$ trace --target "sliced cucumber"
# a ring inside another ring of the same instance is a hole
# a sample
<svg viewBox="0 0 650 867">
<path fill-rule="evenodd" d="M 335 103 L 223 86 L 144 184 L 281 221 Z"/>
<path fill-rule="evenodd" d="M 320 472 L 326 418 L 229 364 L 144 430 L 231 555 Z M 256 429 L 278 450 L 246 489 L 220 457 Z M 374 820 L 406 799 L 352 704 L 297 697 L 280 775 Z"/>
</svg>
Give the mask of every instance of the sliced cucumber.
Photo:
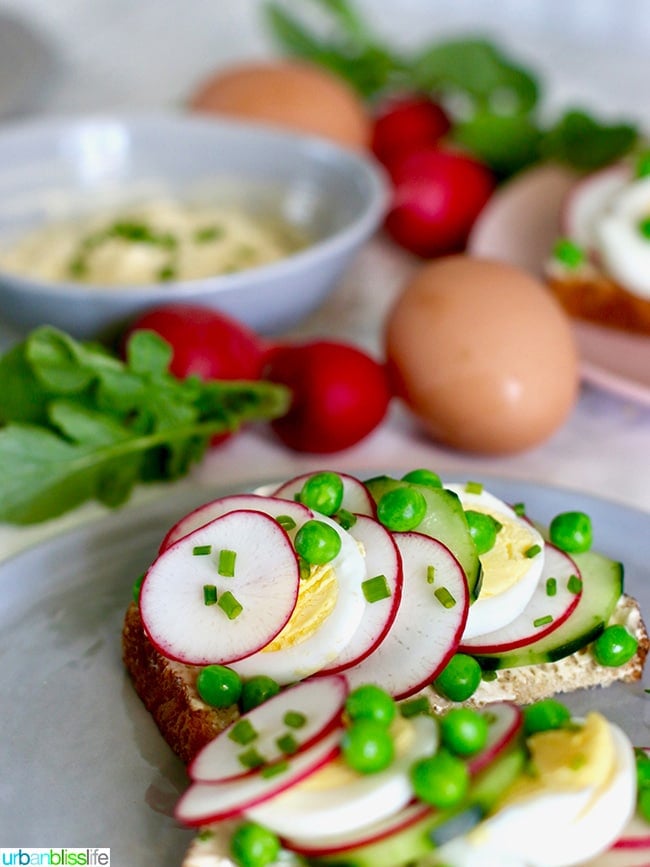
<svg viewBox="0 0 650 867">
<path fill-rule="evenodd" d="M 475 655 L 483 670 L 493 670 L 558 661 L 584 647 L 600 635 L 610 618 L 623 591 L 623 564 L 593 551 L 572 555 L 582 576 L 583 592 L 579 603 L 569 618 L 556 629 L 530 645 L 494 654 Z"/>
<path fill-rule="evenodd" d="M 471 536 L 463 508 L 456 494 L 443 488 L 432 488 L 382 475 L 366 480 L 365 484 L 376 503 L 386 493 L 396 488 L 408 485 L 418 489 L 423 495 L 427 503 L 427 512 L 421 523 L 414 530 L 430 536 L 446 545 L 452 552 L 462 567 L 467 579 L 470 597 L 473 601 L 479 594 L 481 577 L 481 566 L 474 541 Z"/>
<path fill-rule="evenodd" d="M 526 752 L 522 743 L 517 743 L 509 750 L 500 756 L 475 778 L 463 803 L 452 810 L 431 811 L 422 818 L 388 837 L 328 856 L 314 859 L 309 863 L 331 867 L 401 867 L 427 855 L 458 835 L 465 834 L 478 824 L 487 812 L 494 807 L 521 772 L 526 762 Z"/>
</svg>

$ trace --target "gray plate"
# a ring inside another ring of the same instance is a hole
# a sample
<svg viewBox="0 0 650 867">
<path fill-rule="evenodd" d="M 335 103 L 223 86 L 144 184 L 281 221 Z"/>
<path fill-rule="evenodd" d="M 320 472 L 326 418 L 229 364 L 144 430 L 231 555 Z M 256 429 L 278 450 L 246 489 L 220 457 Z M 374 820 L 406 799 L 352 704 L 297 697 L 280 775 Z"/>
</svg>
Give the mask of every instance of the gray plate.
<svg viewBox="0 0 650 867">
<path fill-rule="evenodd" d="M 0 566 L 0 669 L 3 678 L 2 729 L 3 770 L 0 776 L 0 847 L 111 847 L 115 867 L 171 867 L 179 864 L 191 833 L 178 828 L 169 814 L 186 781 L 183 768 L 171 753 L 133 691 L 120 661 L 120 629 L 133 581 L 150 562 L 165 531 L 177 519 L 199 503 L 228 492 L 199 489 L 137 509 L 125 509 L 104 520 L 25 552 Z M 491 491 L 511 502 L 525 501 L 530 515 L 546 523 L 559 511 L 578 508 L 593 516 L 597 549 L 626 563 L 626 588 L 650 612 L 650 515 L 574 492 L 485 478 Z M 650 703 L 641 684 L 575 694 L 568 701 L 577 713 L 598 707 L 623 726 L 637 744 L 650 744 Z"/>
</svg>

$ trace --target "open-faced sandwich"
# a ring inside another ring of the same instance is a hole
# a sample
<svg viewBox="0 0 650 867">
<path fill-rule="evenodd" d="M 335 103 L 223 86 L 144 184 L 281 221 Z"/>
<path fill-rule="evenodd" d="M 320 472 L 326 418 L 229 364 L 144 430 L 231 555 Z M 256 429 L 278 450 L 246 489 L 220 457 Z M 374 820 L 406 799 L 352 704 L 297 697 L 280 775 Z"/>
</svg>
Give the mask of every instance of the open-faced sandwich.
<svg viewBox="0 0 650 867">
<path fill-rule="evenodd" d="M 123 632 L 123 657 L 137 690 L 171 748 L 188 764 L 194 782 L 177 808 L 180 820 L 201 827 L 242 815 L 272 830 L 279 841 L 312 859 L 333 854 L 323 838 L 337 831 L 335 863 L 399 865 L 427 854 L 399 846 L 393 860 L 346 857 L 359 830 L 326 818 L 313 827 L 284 809 L 286 797 L 300 801 L 313 782 L 319 791 L 321 767 L 336 778 L 325 787 L 342 785 L 348 771 L 339 767 L 348 735 L 350 697 L 378 689 L 391 708 L 400 703 L 391 728 L 397 765 L 403 770 L 435 752 L 448 710 L 473 705 L 472 719 L 488 720 L 488 734 L 467 770 L 467 789 L 452 811 L 454 817 L 472 807 L 477 822 L 493 809 L 522 767 L 519 761 L 512 777 L 492 769 L 493 743 L 503 729 L 521 731 L 520 715 L 509 702 L 528 705 L 562 692 L 640 679 L 650 643 L 637 602 L 624 592 L 622 565 L 593 550 L 591 519 L 581 512 L 560 512 L 547 527 L 538 526 L 522 504 L 506 504 L 476 483 L 444 484 L 429 470 L 416 470 L 399 479 L 382 475 L 363 482 L 349 474 L 325 471 L 304 474 L 273 489 L 224 497 L 205 504 L 181 518 L 166 534 L 127 611 Z M 392 805 L 389 814 L 366 810 L 362 839 L 381 842 L 382 853 L 404 821 L 421 838 L 420 810 L 442 809 L 440 804 L 412 802 L 410 797 Z M 187 862 L 214 867 L 227 826 L 219 825 L 219 833 L 195 844 L 210 859 Z M 617 775 L 610 767 L 590 779 L 592 805 Z M 459 819 L 454 834 L 426 835 L 434 848 L 471 827 Z M 591 722 L 576 722 L 575 737 L 591 741 Z M 510 861 L 446 860 L 446 864 L 509 864 Z M 362 808 L 352 803 L 342 809 L 358 818 Z M 342 806 L 345 800 L 334 790 L 327 801 Z M 284 817 L 279 824 L 263 819 L 268 811 Z M 259 728 L 269 728 L 271 741 L 258 739 Z M 259 865 L 242 856 L 234 860 L 246 867 Z M 601 725 L 615 744 L 618 737 L 602 720 Z M 575 861 L 539 860 L 539 864 L 569 864 Z M 432 721 L 435 713 L 446 713 L 439 724 Z"/>
<path fill-rule="evenodd" d="M 577 182 L 566 198 L 561 213 L 561 237 L 556 244 L 546 268 L 549 285 L 570 315 L 604 325 L 638 333 L 650 334 L 650 153 L 646 152 L 636 159 L 613 165 L 589 175 Z"/>
</svg>

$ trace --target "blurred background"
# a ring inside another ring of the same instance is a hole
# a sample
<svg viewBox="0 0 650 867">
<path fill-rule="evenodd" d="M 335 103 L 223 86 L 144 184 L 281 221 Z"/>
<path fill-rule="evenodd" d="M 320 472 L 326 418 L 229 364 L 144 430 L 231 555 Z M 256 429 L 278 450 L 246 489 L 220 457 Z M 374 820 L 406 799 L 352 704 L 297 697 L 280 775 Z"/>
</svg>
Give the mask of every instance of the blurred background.
<svg viewBox="0 0 650 867">
<path fill-rule="evenodd" d="M 241 58 L 264 57 L 275 51 L 262 22 L 263 0 L 95 0 L 0 0 L 0 114 L 39 111 L 53 113 L 124 108 L 168 107 L 180 104 L 197 81 L 208 71 Z M 357 6 L 373 23 L 378 33 L 388 35 L 393 45 L 413 46 L 438 35 L 480 33 L 492 36 L 543 75 L 546 105 L 584 104 L 607 115 L 625 115 L 650 119 L 650 100 L 646 76 L 639 75 L 639 66 L 647 63 L 650 40 L 650 6 L 645 0 L 456 0 L 357 0 Z"/>
</svg>

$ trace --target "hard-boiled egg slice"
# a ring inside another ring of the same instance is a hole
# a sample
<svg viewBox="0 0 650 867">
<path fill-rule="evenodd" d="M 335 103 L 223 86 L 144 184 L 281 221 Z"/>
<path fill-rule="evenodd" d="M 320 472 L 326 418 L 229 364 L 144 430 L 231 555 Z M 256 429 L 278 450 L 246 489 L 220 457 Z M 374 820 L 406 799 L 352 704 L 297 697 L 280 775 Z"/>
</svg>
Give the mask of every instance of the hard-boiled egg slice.
<svg viewBox="0 0 650 867">
<path fill-rule="evenodd" d="M 597 728 L 584 743 L 578 740 L 578 748 L 565 757 L 554 738 L 549 747 L 561 756 L 557 763 L 563 777 L 541 774 L 530 791 L 515 792 L 501 809 L 466 837 L 447 844 L 439 853 L 442 862 L 457 867 L 484 867 L 489 864 L 525 864 L 531 867 L 567 867 L 583 863 L 609 847 L 619 836 L 634 811 L 636 794 L 636 775 L 633 748 L 620 728 L 607 723 L 602 717 L 597 721 Z M 570 778 L 573 771 L 580 785 L 571 788 Z M 568 730 L 564 736 L 570 741 L 573 736 Z"/>
<path fill-rule="evenodd" d="M 341 550 L 333 560 L 322 566 L 312 567 L 309 576 L 300 581 L 298 599 L 290 619 L 273 641 L 254 654 L 231 665 L 244 678 L 262 674 L 270 676 L 282 685 L 306 678 L 334 660 L 352 638 L 361 621 L 366 604 L 362 585 L 367 575 L 364 557 L 355 539 L 332 519 L 314 512 L 314 517 L 335 529 L 341 540 Z"/>
<path fill-rule="evenodd" d="M 481 487 L 451 484 L 446 487 L 457 494 L 465 510 L 475 510 L 489 515 L 501 524 L 494 546 L 488 551 L 480 555 L 483 572 L 482 584 L 478 598 L 470 607 L 463 638 L 471 638 L 500 628 L 511 622 L 522 612 L 534 593 L 541 576 L 544 562 L 544 540 L 540 533 L 530 522 L 516 514 L 510 506 Z"/>
<path fill-rule="evenodd" d="M 351 770 L 339 756 L 311 777 L 267 802 L 247 811 L 249 817 L 295 842 L 308 841 L 310 845 L 365 826 L 395 813 L 407 804 L 413 796 L 409 772 L 412 765 L 421 758 L 431 755 L 436 751 L 438 740 L 437 724 L 432 717 L 418 716 L 409 721 L 399 717 L 394 728 L 396 757 L 389 767 L 377 773 L 362 775 Z"/>
</svg>

